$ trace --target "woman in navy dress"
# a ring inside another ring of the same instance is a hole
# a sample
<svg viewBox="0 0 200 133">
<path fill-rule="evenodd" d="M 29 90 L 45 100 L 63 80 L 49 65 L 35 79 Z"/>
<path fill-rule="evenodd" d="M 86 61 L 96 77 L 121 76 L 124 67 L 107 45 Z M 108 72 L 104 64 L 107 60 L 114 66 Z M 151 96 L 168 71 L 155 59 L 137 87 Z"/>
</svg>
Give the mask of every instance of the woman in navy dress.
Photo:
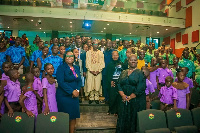
<svg viewBox="0 0 200 133">
<path fill-rule="evenodd" d="M 58 112 L 64 112 L 69 114 L 70 120 L 70 133 L 73 133 L 75 128 L 76 120 L 76 118 L 80 118 L 79 104 L 79 100 L 78 95 L 79 97 L 79 91 L 81 87 L 81 81 L 80 70 L 78 66 L 74 65 L 73 64 L 74 60 L 74 56 L 72 52 L 70 51 L 68 51 L 64 56 L 63 60 L 63 64 L 58 67 L 56 75 L 58 84 L 58 87 L 56 93 L 56 97 L 58 109 Z"/>
</svg>

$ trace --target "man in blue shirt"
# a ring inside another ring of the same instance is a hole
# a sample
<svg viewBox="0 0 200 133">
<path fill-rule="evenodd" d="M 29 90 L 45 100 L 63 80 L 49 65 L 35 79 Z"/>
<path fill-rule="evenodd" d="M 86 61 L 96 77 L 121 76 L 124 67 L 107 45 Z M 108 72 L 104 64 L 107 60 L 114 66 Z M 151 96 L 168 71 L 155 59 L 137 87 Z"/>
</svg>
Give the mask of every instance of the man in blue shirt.
<svg viewBox="0 0 200 133">
<path fill-rule="evenodd" d="M 52 64 L 54 68 L 54 72 L 52 76 L 55 77 L 56 77 L 56 75 L 57 69 L 59 65 L 63 64 L 63 59 L 61 58 L 57 55 L 59 50 L 59 47 L 56 45 L 55 44 L 52 48 L 52 55 L 46 58 L 45 57 L 44 63 L 41 69 L 42 70 L 44 70 L 44 64 L 49 63 L 51 63 Z M 44 76 L 45 71 L 43 74 Z"/>
<path fill-rule="evenodd" d="M 107 40 L 106 48 L 103 53 L 104 53 L 104 57 L 105 67 L 102 72 L 102 84 L 103 94 L 105 98 L 105 102 L 108 102 L 109 98 L 108 92 L 106 84 L 107 80 L 106 70 L 108 65 L 112 60 L 112 53 L 113 51 L 112 46 L 112 42 L 111 40 Z"/>
<path fill-rule="evenodd" d="M 22 74 L 23 74 L 23 64 L 25 60 L 25 54 L 26 56 L 25 51 L 25 49 L 23 47 L 19 46 L 21 42 L 21 38 L 19 37 L 17 37 L 15 43 L 15 45 L 8 48 L 7 51 L 6 56 L 7 54 L 7 60 L 13 64 L 15 69 L 19 70 L 19 73 Z"/>
</svg>

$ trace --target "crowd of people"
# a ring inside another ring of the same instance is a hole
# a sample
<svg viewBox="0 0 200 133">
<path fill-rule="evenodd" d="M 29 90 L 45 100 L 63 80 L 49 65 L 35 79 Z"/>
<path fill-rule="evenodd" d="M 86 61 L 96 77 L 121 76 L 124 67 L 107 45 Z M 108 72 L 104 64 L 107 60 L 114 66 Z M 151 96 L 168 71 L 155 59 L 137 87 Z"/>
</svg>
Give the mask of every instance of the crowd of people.
<svg viewBox="0 0 200 133">
<path fill-rule="evenodd" d="M 160 109 L 164 111 L 171 109 L 178 110 L 179 108 L 188 109 L 199 106 L 199 101 L 193 103 L 192 98 L 192 89 L 199 90 L 200 82 L 200 55 L 196 53 L 196 49 L 185 47 L 180 58 L 173 54 L 173 49 L 166 46 L 164 41 L 158 49 L 155 48 L 155 43 L 143 44 L 139 39 L 135 44 L 133 40 L 113 41 L 107 39 L 93 40 L 89 37 L 82 37 L 78 36 L 70 38 L 68 37 L 58 39 L 54 38 L 49 42 L 41 40 L 37 34 L 33 43 L 30 45 L 25 33 L 22 37 L 15 37 L 8 38 L 3 35 L 0 39 L 0 65 L 1 71 L 0 78 L 0 114 L 8 113 L 12 118 L 14 112 L 26 112 L 28 116 L 36 117 L 40 113 L 47 115 L 51 112 L 64 112 L 69 114 L 70 118 L 70 133 L 74 132 L 76 122 L 76 118 L 80 118 L 79 104 L 84 99 L 88 98 L 90 104 L 94 103 L 98 104 L 101 102 L 109 105 L 108 115 L 113 114 L 118 117 L 116 132 L 122 133 L 129 132 L 135 132 L 136 128 L 136 116 L 139 111 L 151 108 L 151 101 L 156 100 L 160 100 L 161 104 Z M 23 87 L 20 87 L 19 77 L 25 73 L 24 79 L 25 83 Z M 100 102 L 99 97 L 103 95 L 106 98 Z"/>
</svg>

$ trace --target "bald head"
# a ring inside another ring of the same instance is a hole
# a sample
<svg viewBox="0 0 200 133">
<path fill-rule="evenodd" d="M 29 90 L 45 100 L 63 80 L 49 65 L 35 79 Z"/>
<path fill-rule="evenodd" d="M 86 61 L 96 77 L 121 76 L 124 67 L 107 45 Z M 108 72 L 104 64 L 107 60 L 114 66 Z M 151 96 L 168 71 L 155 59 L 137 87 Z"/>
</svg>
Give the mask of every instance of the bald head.
<svg viewBox="0 0 200 133">
<path fill-rule="evenodd" d="M 112 59 L 114 60 L 118 60 L 119 56 L 118 52 L 117 51 L 113 51 L 112 54 Z"/>
</svg>

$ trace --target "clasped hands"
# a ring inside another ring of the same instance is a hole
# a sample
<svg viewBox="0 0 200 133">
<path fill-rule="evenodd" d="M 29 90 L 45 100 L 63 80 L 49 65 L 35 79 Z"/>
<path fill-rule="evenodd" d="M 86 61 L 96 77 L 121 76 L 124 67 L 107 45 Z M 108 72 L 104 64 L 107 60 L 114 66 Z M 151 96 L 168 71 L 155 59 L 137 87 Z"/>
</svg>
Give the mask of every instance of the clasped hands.
<svg viewBox="0 0 200 133">
<path fill-rule="evenodd" d="M 95 76 L 96 76 L 101 72 L 97 71 L 90 71 L 90 73 L 91 73 Z"/>
<path fill-rule="evenodd" d="M 78 97 L 79 95 L 79 91 L 77 89 L 73 91 L 72 94 L 72 99 L 74 97 Z"/>
<path fill-rule="evenodd" d="M 130 96 L 124 95 L 122 97 L 122 101 L 125 102 L 127 101 L 128 102 L 132 99 L 136 98 L 136 96 L 133 92 Z"/>
</svg>

